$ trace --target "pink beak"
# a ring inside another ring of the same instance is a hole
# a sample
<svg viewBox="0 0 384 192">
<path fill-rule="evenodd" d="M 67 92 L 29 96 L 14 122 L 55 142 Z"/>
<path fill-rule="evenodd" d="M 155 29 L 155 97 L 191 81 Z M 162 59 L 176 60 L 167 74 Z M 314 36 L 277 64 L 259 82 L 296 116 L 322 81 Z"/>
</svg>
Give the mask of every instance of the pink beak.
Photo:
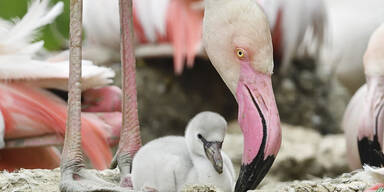
<svg viewBox="0 0 384 192">
<path fill-rule="evenodd" d="M 249 61 L 241 61 L 240 75 L 237 88 L 236 95 L 239 107 L 238 120 L 244 136 L 244 147 L 241 170 L 236 184 L 235 191 L 245 191 L 255 189 L 262 180 L 272 165 L 280 147 L 281 141 L 281 133 L 279 116 L 274 97 L 270 75 L 255 71 L 250 65 Z"/>
</svg>

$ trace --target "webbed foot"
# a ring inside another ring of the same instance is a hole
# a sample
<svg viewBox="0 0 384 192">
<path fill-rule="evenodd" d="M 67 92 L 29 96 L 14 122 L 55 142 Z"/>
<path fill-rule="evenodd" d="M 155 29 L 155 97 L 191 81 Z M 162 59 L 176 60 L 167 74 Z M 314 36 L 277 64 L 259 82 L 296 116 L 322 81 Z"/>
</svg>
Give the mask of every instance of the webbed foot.
<svg viewBox="0 0 384 192">
<path fill-rule="evenodd" d="M 120 187 L 119 185 L 115 184 L 116 183 L 109 182 L 97 176 L 89 170 L 87 169 L 82 168 L 78 171 L 74 171 L 69 169 L 62 172 L 62 175 L 60 183 L 60 191 L 63 192 L 94 192 L 98 191 L 109 192 L 127 192 L 134 191 L 127 188 Z"/>
<path fill-rule="evenodd" d="M 120 186 L 128 189 L 133 189 L 133 185 L 132 181 L 131 176 L 130 174 L 126 175 L 121 175 L 120 180 Z"/>
</svg>

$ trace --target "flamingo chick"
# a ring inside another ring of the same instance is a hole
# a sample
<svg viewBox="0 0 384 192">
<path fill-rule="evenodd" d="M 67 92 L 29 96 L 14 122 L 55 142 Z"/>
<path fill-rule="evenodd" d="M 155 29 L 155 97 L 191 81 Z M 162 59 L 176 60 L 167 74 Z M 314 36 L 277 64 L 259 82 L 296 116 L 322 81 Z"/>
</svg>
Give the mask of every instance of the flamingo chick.
<svg viewBox="0 0 384 192">
<path fill-rule="evenodd" d="M 383 122 L 384 92 L 384 38 L 384 23 L 372 34 L 367 49 L 364 56 L 364 68 L 367 82 L 358 90 L 349 103 L 345 113 L 342 125 L 346 134 L 347 146 L 348 146 L 347 155 L 350 167 L 354 169 L 359 168 L 364 164 L 376 167 L 384 167 L 384 156 L 382 148 L 383 144 L 383 136 L 384 126 Z M 384 179 L 384 170 L 378 172 Z"/>
<path fill-rule="evenodd" d="M 157 139 L 148 143 L 140 149 L 133 160 L 132 175 L 133 186 L 136 191 L 145 188 L 152 188 L 161 191 L 181 191 L 186 184 L 211 184 L 216 186 L 227 192 L 233 191 L 234 181 L 235 175 L 233 166 L 231 161 L 225 153 L 221 151 L 221 147 L 224 140 L 227 124 L 224 118 L 218 114 L 213 112 L 201 112 L 194 117 L 188 124 L 184 137 L 178 136 L 169 136 Z"/>
</svg>

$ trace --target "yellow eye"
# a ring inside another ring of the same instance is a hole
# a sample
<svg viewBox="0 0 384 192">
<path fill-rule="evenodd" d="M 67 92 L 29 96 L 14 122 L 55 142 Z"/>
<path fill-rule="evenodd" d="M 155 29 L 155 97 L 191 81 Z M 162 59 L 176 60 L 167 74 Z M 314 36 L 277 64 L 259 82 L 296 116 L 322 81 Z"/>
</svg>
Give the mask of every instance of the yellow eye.
<svg viewBox="0 0 384 192">
<path fill-rule="evenodd" d="M 245 56 L 245 50 L 241 48 L 237 48 L 236 51 L 237 57 L 242 58 Z"/>
</svg>

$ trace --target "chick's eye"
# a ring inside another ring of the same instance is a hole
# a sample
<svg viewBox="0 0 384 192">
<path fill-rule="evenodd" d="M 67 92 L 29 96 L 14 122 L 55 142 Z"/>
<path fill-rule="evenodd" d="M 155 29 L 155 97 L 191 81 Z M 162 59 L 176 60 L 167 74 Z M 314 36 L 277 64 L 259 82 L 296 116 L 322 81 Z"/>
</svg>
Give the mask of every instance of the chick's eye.
<svg viewBox="0 0 384 192">
<path fill-rule="evenodd" d="M 201 136 L 203 135 L 199 134 L 196 136 L 200 139 L 203 137 Z"/>
<path fill-rule="evenodd" d="M 236 51 L 237 57 L 239 58 L 243 58 L 245 55 L 245 50 L 241 48 L 237 48 Z"/>
</svg>

